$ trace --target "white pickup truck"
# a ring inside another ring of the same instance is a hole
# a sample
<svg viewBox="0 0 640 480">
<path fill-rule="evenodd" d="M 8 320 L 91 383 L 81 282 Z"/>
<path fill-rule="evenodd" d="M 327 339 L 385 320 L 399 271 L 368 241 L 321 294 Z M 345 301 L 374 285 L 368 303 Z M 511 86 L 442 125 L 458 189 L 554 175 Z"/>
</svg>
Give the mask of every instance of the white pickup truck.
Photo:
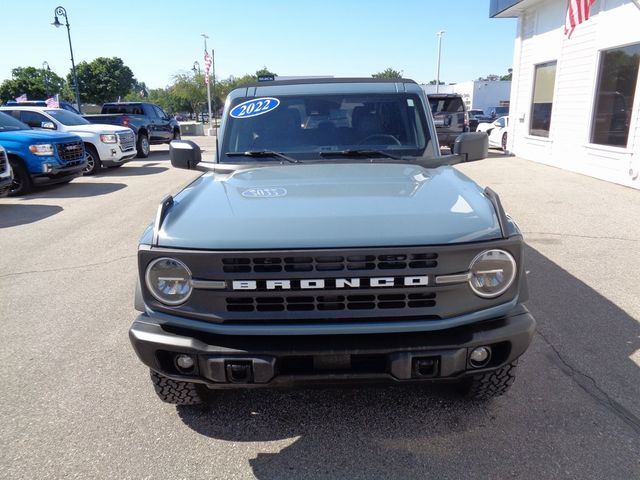
<svg viewBox="0 0 640 480">
<path fill-rule="evenodd" d="M 33 128 L 72 133 L 81 137 L 84 143 L 87 161 L 87 166 L 84 171 L 84 175 L 91 175 L 99 171 L 102 166 L 113 168 L 118 167 L 136 156 L 135 133 L 129 128 L 91 123 L 79 115 L 64 109 L 33 106 L 9 106 L 0 108 L 3 111 Z"/>
</svg>

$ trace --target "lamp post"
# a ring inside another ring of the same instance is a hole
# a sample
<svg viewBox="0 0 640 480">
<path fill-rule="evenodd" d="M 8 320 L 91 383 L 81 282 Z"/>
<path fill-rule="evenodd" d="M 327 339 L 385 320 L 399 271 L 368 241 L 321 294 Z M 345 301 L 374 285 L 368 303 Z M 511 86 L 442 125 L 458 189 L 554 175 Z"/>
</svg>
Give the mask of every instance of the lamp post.
<svg viewBox="0 0 640 480">
<path fill-rule="evenodd" d="M 194 75 L 200 75 L 201 71 L 200 69 L 200 65 L 198 61 L 194 61 L 192 71 L 193 69 Z"/>
<path fill-rule="evenodd" d="M 68 38 L 70 50 L 75 93 L 77 106 L 80 113 L 81 111 L 81 104 L 76 71 L 72 47 L 70 32 L 70 27 L 68 19 L 67 13 L 64 7 L 59 6 L 54 9 L 54 22 L 51 24 L 57 28 L 63 25 L 59 20 L 58 16 L 63 16 L 65 19 L 65 25 L 67 29 L 68 34 Z"/>
<path fill-rule="evenodd" d="M 440 92 L 439 91 L 440 79 L 440 73 L 441 53 L 441 49 L 442 37 L 445 32 L 446 31 L 442 30 L 436 33 L 436 34 L 438 38 L 438 55 L 437 60 L 436 83 L 436 93 Z"/>
<path fill-rule="evenodd" d="M 49 65 L 47 61 L 43 61 L 42 66 L 44 80 L 45 88 L 45 94 L 48 99 L 49 96 L 49 89 L 48 78 L 50 73 L 50 69 Z"/>
</svg>

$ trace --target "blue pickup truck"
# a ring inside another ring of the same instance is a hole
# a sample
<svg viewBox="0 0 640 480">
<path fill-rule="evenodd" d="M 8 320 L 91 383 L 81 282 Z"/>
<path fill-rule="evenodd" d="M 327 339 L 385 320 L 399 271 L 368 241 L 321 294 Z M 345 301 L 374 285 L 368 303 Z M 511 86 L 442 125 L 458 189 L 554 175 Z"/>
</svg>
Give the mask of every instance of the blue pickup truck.
<svg viewBox="0 0 640 480">
<path fill-rule="evenodd" d="M 34 185 L 38 185 L 67 182 L 81 174 L 86 165 L 85 153 L 82 139 L 78 136 L 73 134 L 32 130 L 29 126 L 4 113 L 0 112 L 0 144 L 6 151 L 14 176 L 9 195 L 18 196 L 28 193 Z"/>
</svg>

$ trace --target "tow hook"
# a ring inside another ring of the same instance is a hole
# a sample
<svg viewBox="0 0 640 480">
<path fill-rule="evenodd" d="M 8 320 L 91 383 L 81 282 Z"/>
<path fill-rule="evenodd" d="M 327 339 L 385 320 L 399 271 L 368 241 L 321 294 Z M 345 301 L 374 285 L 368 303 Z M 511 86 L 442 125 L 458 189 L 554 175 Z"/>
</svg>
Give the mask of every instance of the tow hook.
<svg viewBox="0 0 640 480">
<path fill-rule="evenodd" d="M 253 371 L 251 362 L 244 362 L 227 362 L 225 366 L 226 371 L 227 381 L 231 383 L 253 383 Z"/>
</svg>

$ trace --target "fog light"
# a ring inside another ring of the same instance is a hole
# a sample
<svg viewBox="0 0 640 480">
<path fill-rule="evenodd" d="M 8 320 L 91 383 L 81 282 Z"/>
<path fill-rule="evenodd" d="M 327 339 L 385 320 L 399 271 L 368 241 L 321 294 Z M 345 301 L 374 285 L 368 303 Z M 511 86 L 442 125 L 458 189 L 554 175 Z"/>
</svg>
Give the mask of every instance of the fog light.
<svg viewBox="0 0 640 480">
<path fill-rule="evenodd" d="M 43 163 L 42 165 L 42 169 L 44 173 L 48 173 L 51 172 L 52 168 L 53 168 L 51 164 L 49 163 Z"/>
<path fill-rule="evenodd" d="M 472 350 L 469 356 L 469 361 L 472 366 L 478 368 L 483 366 L 487 364 L 489 360 L 491 355 L 491 351 L 490 347 L 486 347 L 482 346 L 483 347 L 478 347 Z"/>
<path fill-rule="evenodd" d="M 194 361 L 193 357 L 184 354 L 182 355 L 177 356 L 176 361 L 177 366 L 182 369 L 187 370 L 191 369 L 194 365 Z"/>
</svg>

